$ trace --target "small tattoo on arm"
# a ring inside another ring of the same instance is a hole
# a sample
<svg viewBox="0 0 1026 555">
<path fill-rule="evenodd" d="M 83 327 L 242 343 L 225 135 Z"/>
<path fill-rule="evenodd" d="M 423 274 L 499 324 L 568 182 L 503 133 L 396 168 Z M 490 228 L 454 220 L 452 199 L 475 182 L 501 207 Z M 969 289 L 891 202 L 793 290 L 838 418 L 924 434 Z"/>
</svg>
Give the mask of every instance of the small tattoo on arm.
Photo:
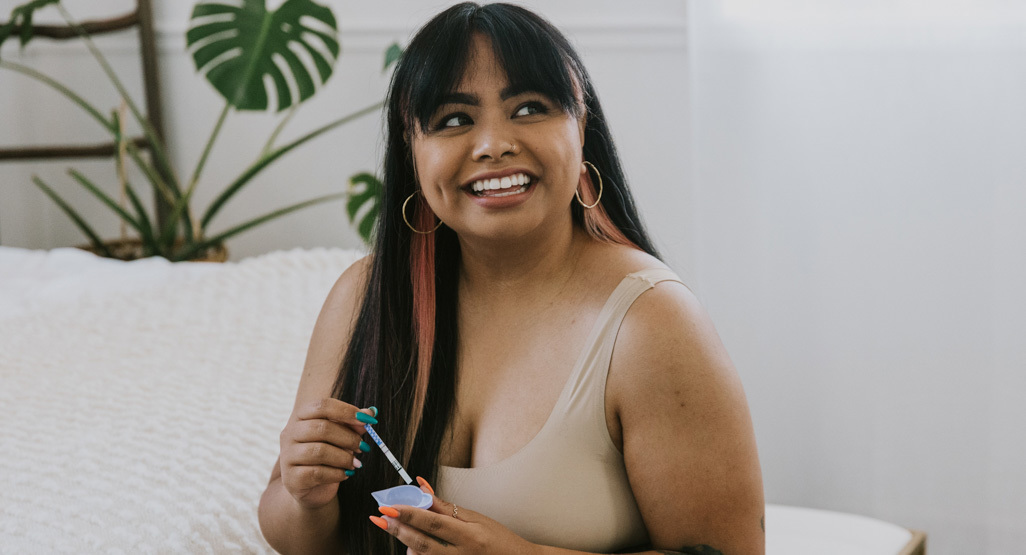
<svg viewBox="0 0 1026 555">
<path fill-rule="evenodd" d="M 761 529 L 765 534 L 764 514 L 760 519 L 760 525 Z"/>
</svg>

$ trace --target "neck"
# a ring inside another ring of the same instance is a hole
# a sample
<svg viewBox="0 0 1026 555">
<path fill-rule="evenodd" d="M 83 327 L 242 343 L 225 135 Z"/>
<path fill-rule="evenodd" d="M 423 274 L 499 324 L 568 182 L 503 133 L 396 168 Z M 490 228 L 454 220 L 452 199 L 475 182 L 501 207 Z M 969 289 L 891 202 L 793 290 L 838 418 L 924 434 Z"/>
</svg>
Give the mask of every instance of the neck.
<svg viewBox="0 0 1026 555">
<path fill-rule="evenodd" d="M 461 293 L 477 297 L 480 292 L 494 301 L 511 300 L 528 300 L 548 295 L 550 289 L 559 290 L 570 280 L 576 269 L 579 256 L 589 239 L 584 231 L 579 229 L 568 218 L 567 225 L 554 233 L 547 233 L 544 237 L 519 239 L 514 242 L 461 241 L 461 266 L 460 283 Z"/>
</svg>

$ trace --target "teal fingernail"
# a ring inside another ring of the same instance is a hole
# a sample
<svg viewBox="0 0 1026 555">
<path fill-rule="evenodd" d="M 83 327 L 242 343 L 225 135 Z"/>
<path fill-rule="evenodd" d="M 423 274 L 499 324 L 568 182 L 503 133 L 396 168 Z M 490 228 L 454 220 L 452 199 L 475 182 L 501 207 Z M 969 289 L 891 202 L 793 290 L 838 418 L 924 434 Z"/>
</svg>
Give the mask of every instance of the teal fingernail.
<svg viewBox="0 0 1026 555">
<path fill-rule="evenodd" d="M 376 417 L 378 413 L 378 409 L 374 406 L 369 407 L 373 412 L 373 416 Z"/>
<path fill-rule="evenodd" d="M 373 417 L 362 412 L 356 412 L 356 418 L 359 422 L 367 424 L 378 424 L 378 421 Z"/>
<path fill-rule="evenodd" d="M 370 452 L 370 445 L 363 441 L 362 440 L 359 447 L 361 451 L 366 452 Z"/>
<path fill-rule="evenodd" d="M 345 470 L 345 475 L 350 477 L 354 475 L 356 471 L 352 470 Z"/>
</svg>

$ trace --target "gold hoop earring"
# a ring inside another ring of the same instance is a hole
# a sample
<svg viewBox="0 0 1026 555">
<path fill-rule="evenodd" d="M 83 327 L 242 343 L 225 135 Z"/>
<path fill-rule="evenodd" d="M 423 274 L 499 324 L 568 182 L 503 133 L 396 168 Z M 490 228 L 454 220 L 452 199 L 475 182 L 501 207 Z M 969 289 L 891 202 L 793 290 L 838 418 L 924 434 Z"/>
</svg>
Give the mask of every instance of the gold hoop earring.
<svg viewBox="0 0 1026 555">
<path fill-rule="evenodd" d="M 407 218 L 406 211 L 407 205 L 412 198 L 418 194 L 419 190 L 417 190 L 407 198 L 404 202 L 401 210 L 403 219 L 407 226 L 414 232 L 420 234 L 429 234 L 434 232 L 441 226 L 443 222 L 441 220 L 434 228 L 429 231 L 421 231 L 417 229 L 411 224 Z"/>
<path fill-rule="evenodd" d="M 580 204 L 586 209 L 591 209 L 598 205 L 601 199 L 603 188 L 602 176 L 596 167 L 591 162 L 583 161 L 583 164 L 590 166 L 598 178 L 599 182 L 599 190 L 595 202 L 590 205 L 585 204 L 580 195 L 579 188 L 575 190 L 575 194 Z"/>
</svg>

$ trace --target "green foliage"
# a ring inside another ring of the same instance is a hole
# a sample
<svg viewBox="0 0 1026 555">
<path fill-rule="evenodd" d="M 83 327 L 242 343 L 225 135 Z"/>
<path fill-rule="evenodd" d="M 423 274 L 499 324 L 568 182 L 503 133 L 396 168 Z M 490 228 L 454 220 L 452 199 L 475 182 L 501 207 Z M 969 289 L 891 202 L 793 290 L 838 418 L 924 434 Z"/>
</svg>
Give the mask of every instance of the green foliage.
<svg viewBox="0 0 1026 555">
<path fill-rule="evenodd" d="M 357 226 L 357 230 L 366 245 L 372 245 L 372 236 L 376 221 L 379 216 L 384 190 L 381 180 L 372 174 L 364 172 L 353 175 L 350 179 L 347 206 L 347 212 L 350 222 Z M 386 50 L 383 71 L 387 70 L 398 61 L 403 52 L 402 48 L 398 43 L 394 43 Z"/>
<path fill-rule="evenodd" d="M 262 78 L 269 75 L 277 90 L 277 111 L 292 108 L 311 97 L 330 76 L 340 52 L 336 21 L 330 9 L 309 0 L 288 0 L 275 11 L 267 11 L 263 0 L 241 0 L 241 5 L 201 0 L 195 7 L 186 38 L 198 68 L 225 100 L 225 106 L 188 181 L 181 181 L 169 162 L 171 157 L 86 31 L 74 22 L 58 0 L 34 0 L 14 9 L 10 23 L 0 26 L 0 44 L 20 25 L 22 45 L 31 39 L 31 23 L 35 10 L 54 4 L 71 27 L 76 29 L 146 134 L 154 155 L 150 162 L 127 136 L 123 136 L 121 117 L 116 112 L 109 118 L 65 85 L 42 73 L 14 62 L 0 61 L 0 68 L 15 71 L 51 87 L 83 109 L 106 130 L 147 179 L 150 192 L 159 195 L 171 209 L 163 226 L 147 213 L 132 183 L 125 184 L 125 193 L 131 203 L 131 210 L 123 208 L 84 175 L 70 169 L 71 179 L 91 193 L 138 233 L 143 245 L 143 255 L 160 255 L 173 261 L 193 258 L 235 235 L 296 210 L 349 196 L 350 204 L 355 200 L 351 193 L 342 192 L 319 197 L 277 209 L 212 235 L 206 230 L 222 206 L 272 163 L 309 141 L 348 122 L 380 110 L 380 102 L 335 119 L 279 147 L 273 144 L 289 116 L 284 117 L 254 161 L 224 187 L 197 223 L 193 220 L 190 202 L 205 163 L 228 112 L 235 110 L 267 110 L 269 102 Z M 32 181 L 63 210 L 102 255 L 114 256 L 99 236 L 70 204 L 37 176 Z M 357 202 L 370 205 L 358 226 L 362 238 L 368 242 L 381 193 L 380 182 L 366 174 L 368 178 Z M 317 83 L 293 50 L 303 49 L 316 67 Z M 396 59 L 394 44 L 385 58 Z M 285 73 L 275 60 L 281 60 L 288 69 Z"/>
<path fill-rule="evenodd" d="M 386 52 L 383 70 L 386 70 L 396 62 L 397 62 L 403 51 L 402 47 L 397 43 L 393 43 L 387 50 Z"/>
<path fill-rule="evenodd" d="M 11 13 L 8 23 L 0 25 L 0 47 L 7 40 L 15 28 L 20 26 L 19 40 L 22 48 L 33 38 L 33 20 L 34 12 L 39 9 L 48 5 L 57 3 L 61 0 L 34 0 L 27 4 L 15 7 Z"/>
<path fill-rule="evenodd" d="M 263 0 L 244 0 L 241 5 L 206 2 L 197 4 L 192 12 L 191 25 L 186 34 L 187 44 L 191 50 L 196 67 L 232 106 L 240 110 L 267 110 L 269 101 L 263 78 L 268 75 L 275 85 L 278 112 L 287 109 L 313 96 L 317 86 L 310 72 L 293 49 L 300 49 L 306 52 L 314 62 L 321 84 L 331 76 L 333 66 L 340 52 L 336 21 L 330 9 L 308 0 L 288 0 L 276 11 L 267 11 Z M 298 90 L 299 98 L 295 100 L 289 87 L 290 83 Z M 287 74 L 275 61 L 280 59 L 288 68 Z M 316 21 L 319 25 L 311 25 L 306 21 Z"/>
<path fill-rule="evenodd" d="M 380 213 L 380 207 L 384 189 L 380 180 L 372 174 L 366 173 L 360 173 L 350 177 L 348 198 L 346 206 L 348 216 L 351 222 L 357 224 L 358 232 L 366 244 L 371 244 L 374 225 Z"/>
</svg>

